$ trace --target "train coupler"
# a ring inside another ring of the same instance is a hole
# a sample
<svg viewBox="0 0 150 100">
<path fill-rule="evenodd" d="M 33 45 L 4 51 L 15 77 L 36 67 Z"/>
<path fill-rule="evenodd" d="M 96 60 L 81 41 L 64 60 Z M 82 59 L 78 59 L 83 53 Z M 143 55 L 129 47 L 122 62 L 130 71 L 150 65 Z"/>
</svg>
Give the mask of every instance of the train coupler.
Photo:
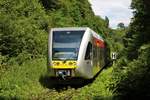
<svg viewBox="0 0 150 100">
<path fill-rule="evenodd" d="M 71 76 L 71 74 L 70 70 L 58 70 L 56 74 L 58 74 L 56 75 L 60 77 L 64 80 L 66 80 L 66 77 Z"/>
</svg>

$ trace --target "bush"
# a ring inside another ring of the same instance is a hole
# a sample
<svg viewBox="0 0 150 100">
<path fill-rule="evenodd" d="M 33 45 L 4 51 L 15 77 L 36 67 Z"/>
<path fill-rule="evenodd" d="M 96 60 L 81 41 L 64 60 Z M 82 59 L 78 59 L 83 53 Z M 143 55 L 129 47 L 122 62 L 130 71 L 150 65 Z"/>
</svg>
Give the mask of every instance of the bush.
<svg viewBox="0 0 150 100">
<path fill-rule="evenodd" d="M 46 59 L 38 59 L 34 60 L 28 60 L 23 62 L 25 63 L 21 66 L 17 65 L 11 65 L 11 68 L 4 73 L 0 76 L 0 97 L 2 97 L 6 99 L 24 99 L 34 98 L 38 96 L 38 94 L 45 90 L 44 89 L 40 84 L 39 79 L 39 78 L 46 73 Z"/>
<path fill-rule="evenodd" d="M 114 77 L 120 77 L 120 79 L 118 79 L 119 82 L 114 83 L 117 84 L 116 87 L 112 88 L 114 89 L 114 93 L 118 95 L 122 98 L 130 98 L 145 97 L 149 97 L 150 95 L 150 88 L 149 83 L 150 85 L 150 78 L 149 80 L 150 74 L 150 61 L 149 63 L 150 57 L 150 47 L 148 46 L 144 48 L 145 49 L 139 50 L 139 58 L 135 60 L 134 61 L 127 64 L 125 68 L 126 69 L 121 70 L 117 72 L 115 70 L 115 73 L 119 73 Z"/>
</svg>

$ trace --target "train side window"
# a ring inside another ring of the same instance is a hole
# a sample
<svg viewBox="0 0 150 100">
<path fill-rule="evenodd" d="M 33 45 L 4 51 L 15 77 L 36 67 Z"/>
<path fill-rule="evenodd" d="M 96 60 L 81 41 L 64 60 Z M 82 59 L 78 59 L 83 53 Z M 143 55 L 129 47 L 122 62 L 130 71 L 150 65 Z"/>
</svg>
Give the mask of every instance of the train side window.
<svg viewBox="0 0 150 100">
<path fill-rule="evenodd" d="M 85 60 L 90 60 L 91 58 L 92 48 L 92 44 L 89 42 L 87 47 L 85 56 Z"/>
</svg>

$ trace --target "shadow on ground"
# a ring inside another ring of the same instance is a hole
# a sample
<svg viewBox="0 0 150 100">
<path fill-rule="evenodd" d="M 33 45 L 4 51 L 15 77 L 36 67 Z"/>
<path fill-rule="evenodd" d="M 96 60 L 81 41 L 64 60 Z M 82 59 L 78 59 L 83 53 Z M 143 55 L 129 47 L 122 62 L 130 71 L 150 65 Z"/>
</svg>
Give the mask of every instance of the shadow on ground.
<svg viewBox="0 0 150 100">
<path fill-rule="evenodd" d="M 60 91 L 65 88 L 66 89 L 68 89 L 68 87 L 71 88 L 69 87 L 77 89 L 85 86 L 89 84 L 93 83 L 96 78 L 100 73 L 103 69 L 103 67 L 95 76 L 93 79 L 90 79 L 86 80 L 88 79 L 78 78 L 70 78 L 69 80 L 69 78 L 65 80 L 61 78 L 51 78 L 48 76 L 47 75 L 43 76 L 40 77 L 39 81 L 43 87 L 45 87 L 51 89 L 55 89 L 56 91 Z"/>
<path fill-rule="evenodd" d="M 84 87 L 84 86 L 89 84 L 93 82 L 95 79 L 89 80 L 87 80 L 79 78 L 73 78 L 64 80 L 60 78 L 51 78 L 47 76 L 41 76 L 39 80 L 39 81 L 41 84 L 43 86 L 50 89 L 57 89 L 55 90 L 59 91 L 65 88 L 66 89 L 68 89 L 68 87 L 71 88 L 69 87 L 77 89 L 78 88 Z"/>
</svg>

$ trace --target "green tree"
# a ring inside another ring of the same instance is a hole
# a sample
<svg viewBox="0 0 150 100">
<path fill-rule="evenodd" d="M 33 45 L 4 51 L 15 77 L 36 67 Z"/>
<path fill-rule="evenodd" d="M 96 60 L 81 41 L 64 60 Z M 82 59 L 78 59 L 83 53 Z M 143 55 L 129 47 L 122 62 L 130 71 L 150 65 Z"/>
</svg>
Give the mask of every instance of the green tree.
<svg viewBox="0 0 150 100">
<path fill-rule="evenodd" d="M 33 1 L 27 0 L 21 1 L 17 0 L 11 1 L 13 0 L 6 0 L 8 1 L 2 0 L 0 3 L 1 10 L 0 11 L 0 31 L 1 37 L 0 44 L 1 42 L 0 50 L 3 56 L 4 55 L 9 55 L 10 57 L 15 56 L 24 51 L 25 51 L 32 54 L 34 56 L 39 55 L 43 55 L 45 51 L 46 54 L 46 46 L 45 47 L 46 39 L 46 32 L 48 24 L 48 16 L 47 16 L 42 8 L 42 7 L 38 2 L 37 0 L 31 0 Z"/>
<path fill-rule="evenodd" d="M 109 27 L 109 18 L 106 16 L 105 15 L 106 26 Z"/>
<path fill-rule="evenodd" d="M 115 85 L 115 87 L 113 87 L 114 92 L 120 96 L 123 100 L 123 98 L 127 99 L 135 99 L 141 97 L 144 99 L 145 97 L 149 97 L 150 95 L 150 86 L 148 85 L 150 81 L 150 79 L 147 77 L 150 77 L 150 53 L 150 29 L 150 17 L 150 3 L 146 0 L 132 0 L 132 4 L 131 6 L 133 10 L 134 8 L 134 18 L 133 18 L 128 31 L 125 37 L 124 38 L 124 42 L 126 47 L 124 50 L 124 56 L 120 59 L 116 65 L 117 66 L 114 70 L 114 78 L 116 82 L 114 83 Z"/>
<path fill-rule="evenodd" d="M 79 0 L 26 0 L 22 1 L 18 0 L 13 0 L 15 1 L 9 0 L 1 0 L 0 3 L 0 34 L 1 38 L 0 43 L 1 43 L 0 50 L 2 55 L 4 56 L 8 55 L 10 57 L 15 57 L 17 56 L 24 51 L 30 54 L 34 57 L 38 56 L 39 55 L 46 55 L 48 30 L 52 27 L 76 27 L 74 26 L 81 27 L 89 27 L 91 28 L 100 34 L 105 37 L 105 33 L 107 33 L 106 21 L 99 17 L 100 16 L 95 16 L 92 10 L 90 3 L 86 0 L 81 1 Z"/>
<path fill-rule="evenodd" d="M 120 23 L 116 26 L 121 29 L 125 29 L 125 27 L 124 23 L 120 22 L 122 23 Z"/>
<path fill-rule="evenodd" d="M 150 40 L 149 41 L 150 36 L 149 31 L 150 33 L 150 28 L 149 30 L 150 24 L 150 17 L 149 19 L 150 13 L 149 14 L 150 6 L 149 8 L 150 4 L 150 3 L 147 2 L 147 0 L 133 0 L 132 3 L 131 7 L 135 10 L 134 13 L 134 17 L 129 29 L 130 36 L 129 34 L 125 37 L 127 37 L 128 48 L 127 51 L 128 49 L 128 58 L 130 59 L 134 59 L 138 57 L 138 50 L 142 44 L 148 43 Z"/>
</svg>

